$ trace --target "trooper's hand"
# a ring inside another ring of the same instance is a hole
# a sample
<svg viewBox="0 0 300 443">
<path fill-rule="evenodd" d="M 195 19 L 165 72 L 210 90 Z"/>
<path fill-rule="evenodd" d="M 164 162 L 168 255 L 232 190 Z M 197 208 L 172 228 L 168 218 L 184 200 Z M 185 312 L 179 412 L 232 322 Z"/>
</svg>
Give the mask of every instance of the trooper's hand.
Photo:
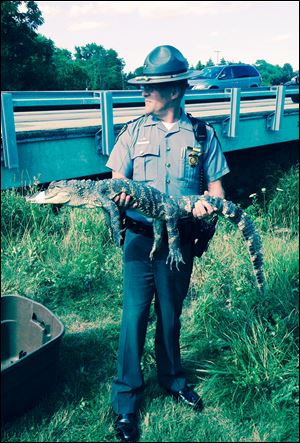
<svg viewBox="0 0 300 443">
<path fill-rule="evenodd" d="M 120 208 L 125 209 L 126 209 L 130 207 L 134 208 L 138 207 L 138 203 L 133 203 L 132 201 L 132 197 L 123 192 L 124 193 L 122 193 L 118 195 L 113 199 L 114 201 Z"/>
<path fill-rule="evenodd" d="M 195 205 L 192 211 L 194 217 L 197 218 L 203 218 L 207 217 L 213 213 L 215 211 L 214 210 L 209 203 L 204 200 L 198 200 L 195 204 Z M 204 195 L 208 195 L 208 193 L 209 192 L 205 191 Z"/>
</svg>

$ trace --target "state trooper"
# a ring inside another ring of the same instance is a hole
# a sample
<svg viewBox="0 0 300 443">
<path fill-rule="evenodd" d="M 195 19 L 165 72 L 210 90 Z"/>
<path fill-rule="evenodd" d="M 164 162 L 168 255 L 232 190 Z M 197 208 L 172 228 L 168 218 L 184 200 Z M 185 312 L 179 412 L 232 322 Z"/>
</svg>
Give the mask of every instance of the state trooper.
<svg viewBox="0 0 300 443">
<path fill-rule="evenodd" d="M 180 269 L 171 269 L 166 263 L 168 252 L 167 235 L 152 261 L 149 256 L 153 240 L 152 220 L 140 214 L 131 207 L 130 196 L 123 193 L 114 199 L 120 207 L 126 210 L 126 230 L 123 254 L 123 307 L 118 356 L 117 373 L 112 385 L 112 405 L 117 417 L 115 426 L 118 438 L 123 441 L 137 441 L 139 437 L 138 412 L 144 384 L 141 361 L 150 309 L 153 298 L 156 317 L 155 351 L 158 382 L 167 394 L 199 411 L 204 407 L 200 396 L 188 385 L 181 363 L 180 352 L 180 319 L 183 303 L 188 291 L 193 264 L 195 240 L 192 234 L 191 222 L 182 223 L 179 227 L 182 253 L 185 264 L 180 264 Z M 112 172 L 112 178 L 129 178 L 151 186 L 169 195 L 178 197 L 206 192 L 217 197 L 225 197 L 220 177 L 228 173 L 229 169 L 214 130 L 207 124 L 205 142 L 200 142 L 196 139 L 193 125 L 181 105 L 188 83 L 187 79 L 193 77 L 193 71 L 189 70 L 187 61 L 179 50 L 172 46 L 162 45 L 151 51 L 145 60 L 142 75 L 127 82 L 141 87 L 145 103 L 145 114 L 135 120 L 130 122 L 121 130 L 107 163 Z M 194 217 L 202 219 L 214 212 L 209 204 L 198 200 L 193 210 Z M 206 181 L 205 189 L 201 189 L 202 174 Z"/>
</svg>

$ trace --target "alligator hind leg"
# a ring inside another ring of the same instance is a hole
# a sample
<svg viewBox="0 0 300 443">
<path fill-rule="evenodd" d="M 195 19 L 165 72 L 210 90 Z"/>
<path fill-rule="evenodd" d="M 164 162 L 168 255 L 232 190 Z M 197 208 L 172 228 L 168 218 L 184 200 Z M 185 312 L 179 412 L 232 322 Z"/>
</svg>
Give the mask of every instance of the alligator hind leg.
<svg viewBox="0 0 300 443">
<path fill-rule="evenodd" d="M 166 225 L 168 234 L 168 238 L 169 254 L 166 261 L 167 265 L 170 261 L 170 268 L 171 270 L 174 261 L 177 269 L 179 271 L 179 263 L 185 263 L 182 256 L 180 248 L 180 240 L 179 231 L 177 227 L 177 220 L 174 216 L 166 218 Z"/>
</svg>

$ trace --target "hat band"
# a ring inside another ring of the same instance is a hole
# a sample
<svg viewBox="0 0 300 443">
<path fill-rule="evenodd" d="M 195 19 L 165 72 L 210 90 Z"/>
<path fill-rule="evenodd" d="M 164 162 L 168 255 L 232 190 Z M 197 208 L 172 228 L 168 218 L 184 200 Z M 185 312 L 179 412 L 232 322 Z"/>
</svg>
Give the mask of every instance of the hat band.
<svg viewBox="0 0 300 443">
<path fill-rule="evenodd" d="M 135 77 L 135 80 L 138 81 L 143 81 L 158 80 L 162 80 L 166 79 L 166 80 L 175 78 L 182 77 L 182 75 L 187 73 L 187 71 L 185 71 L 178 74 L 167 75 L 151 76 L 141 76 Z"/>
</svg>

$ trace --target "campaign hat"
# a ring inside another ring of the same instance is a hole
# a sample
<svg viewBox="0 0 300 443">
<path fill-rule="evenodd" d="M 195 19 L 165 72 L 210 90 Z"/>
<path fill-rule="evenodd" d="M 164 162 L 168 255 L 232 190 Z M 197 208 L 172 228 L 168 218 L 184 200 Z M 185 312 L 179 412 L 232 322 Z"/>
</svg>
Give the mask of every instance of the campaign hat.
<svg viewBox="0 0 300 443">
<path fill-rule="evenodd" d="M 178 81 L 190 78 L 200 73 L 189 69 L 188 63 L 186 59 L 178 49 L 170 45 L 162 45 L 156 47 L 149 53 L 144 62 L 142 75 L 133 78 L 128 80 L 128 83 L 137 85 L 169 82 Z"/>
</svg>

